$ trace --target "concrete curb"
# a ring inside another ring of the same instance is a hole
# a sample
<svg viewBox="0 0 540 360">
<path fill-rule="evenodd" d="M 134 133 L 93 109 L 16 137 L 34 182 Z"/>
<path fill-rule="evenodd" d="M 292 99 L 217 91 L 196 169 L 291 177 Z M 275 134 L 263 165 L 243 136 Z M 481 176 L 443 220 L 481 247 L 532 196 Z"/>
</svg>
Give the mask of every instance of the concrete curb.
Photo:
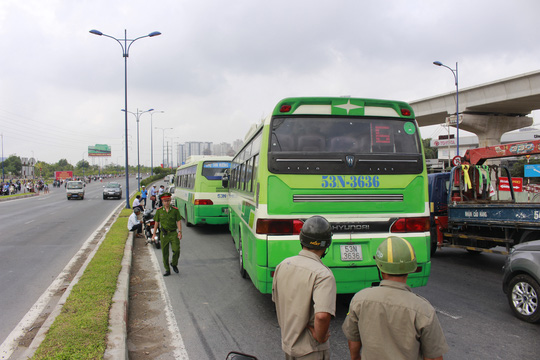
<svg viewBox="0 0 540 360">
<path fill-rule="evenodd" d="M 113 302 L 109 315 L 109 333 L 107 337 L 107 346 L 104 355 L 104 360 L 128 359 L 127 342 L 127 324 L 129 304 L 129 286 L 132 261 L 132 254 L 134 237 L 134 233 L 130 232 L 126 241 L 123 259 L 122 260 L 122 267 L 118 277 L 117 288 L 112 300 Z"/>
<path fill-rule="evenodd" d="M 0 197 L 0 201 L 7 201 L 20 199 L 32 197 L 41 195 L 38 193 L 30 193 L 28 194 L 22 195 L 10 197 Z"/>
</svg>

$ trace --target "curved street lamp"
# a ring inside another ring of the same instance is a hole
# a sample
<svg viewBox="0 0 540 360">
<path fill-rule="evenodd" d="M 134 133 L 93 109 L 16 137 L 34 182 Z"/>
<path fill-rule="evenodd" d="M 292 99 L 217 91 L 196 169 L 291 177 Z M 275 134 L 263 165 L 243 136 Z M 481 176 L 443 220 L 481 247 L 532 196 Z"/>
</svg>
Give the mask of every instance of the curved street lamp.
<svg viewBox="0 0 540 360">
<path fill-rule="evenodd" d="M 459 97 L 458 76 L 458 62 L 456 62 L 456 66 L 455 69 L 453 69 L 439 61 L 434 61 L 433 64 L 437 66 L 441 66 L 446 68 L 450 70 L 454 76 L 456 89 L 456 129 L 457 135 L 456 133 L 457 142 L 456 151 L 456 155 L 459 156 Z"/>
<path fill-rule="evenodd" d="M 138 185 L 138 191 L 140 191 L 140 162 L 139 141 L 139 122 L 140 116 L 144 113 L 150 112 L 154 111 L 154 109 L 150 109 L 145 111 L 139 111 L 139 109 L 138 108 L 136 113 L 122 109 L 120 110 L 135 115 L 137 124 L 137 157 L 138 171 L 137 175 Z"/>
<path fill-rule="evenodd" d="M 98 30 L 93 29 L 93 30 L 88 31 L 95 35 L 108 37 L 118 42 L 122 49 L 123 56 L 125 61 L 125 111 L 125 135 L 126 143 L 127 145 L 128 131 L 128 118 L 127 111 L 128 107 L 127 94 L 127 59 L 129 56 L 129 50 L 132 44 L 136 41 L 143 38 L 148 37 L 152 37 L 157 36 L 162 34 L 157 31 L 152 32 L 147 35 L 141 36 L 134 39 L 127 39 L 127 29 L 125 32 L 124 39 L 118 39 L 112 36 L 105 34 Z M 126 144 L 125 155 L 125 165 L 126 187 L 126 208 L 129 209 L 130 208 L 129 197 L 129 171 L 128 152 L 128 148 Z"/>
</svg>

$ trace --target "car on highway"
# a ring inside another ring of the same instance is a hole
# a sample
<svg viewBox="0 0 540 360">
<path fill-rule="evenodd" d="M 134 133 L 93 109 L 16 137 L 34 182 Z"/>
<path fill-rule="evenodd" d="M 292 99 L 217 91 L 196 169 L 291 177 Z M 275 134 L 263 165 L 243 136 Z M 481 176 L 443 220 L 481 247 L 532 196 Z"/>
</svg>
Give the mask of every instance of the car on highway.
<svg viewBox="0 0 540 360">
<path fill-rule="evenodd" d="M 110 182 L 104 186 L 103 187 L 103 199 L 114 198 L 122 199 L 122 188 L 120 184 L 116 182 Z"/>
<path fill-rule="evenodd" d="M 76 198 L 83 199 L 84 199 L 85 191 L 84 187 L 85 189 L 86 184 L 84 182 L 80 181 L 68 181 L 66 184 L 66 192 L 67 198 L 68 200 Z"/>
<path fill-rule="evenodd" d="M 515 316 L 521 320 L 532 323 L 540 322 L 540 310 L 539 306 L 540 290 L 540 240 L 536 240 L 516 245 L 512 248 L 503 268 L 504 269 L 503 284 L 503 291 L 506 295 L 510 306 Z"/>
</svg>

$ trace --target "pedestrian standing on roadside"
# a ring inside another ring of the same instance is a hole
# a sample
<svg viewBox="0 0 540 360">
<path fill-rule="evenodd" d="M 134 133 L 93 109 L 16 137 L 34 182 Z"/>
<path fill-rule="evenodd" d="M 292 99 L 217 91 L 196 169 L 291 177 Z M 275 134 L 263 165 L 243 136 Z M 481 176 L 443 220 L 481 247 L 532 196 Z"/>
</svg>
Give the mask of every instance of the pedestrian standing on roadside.
<svg viewBox="0 0 540 360">
<path fill-rule="evenodd" d="M 145 207 L 147 206 L 147 195 L 148 191 L 146 189 L 144 185 L 141 188 L 141 202 L 144 208 Z"/>
<path fill-rule="evenodd" d="M 178 267 L 178 262 L 180 254 L 180 241 L 182 238 L 182 234 L 181 217 L 178 208 L 171 206 L 171 193 L 162 193 L 161 200 L 163 207 L 158 208 L 154 217 L 155 223 L 153 231 L 154 235 L 159 225 L 161 234 L 161 246 L 163 259 L 163 263 L 165 270 L 164 276 L 168 276 L 171 274 L 170 270 L 170 266 L 172 267 L 175 273 L 179 273 Z M 169 246 L 171 247 L 172 253 L 172 259 L 169 267 Z"/>
<path fill-rule="evenodd" d="M 379 286 L 361 290 L 351 300 L 349 311 L 341 328 L 348 340 L 351 360 L 391 360 L 395 359 L 418 360 L 443 360 L 443 354 L 448 351 L 448 346 L 437 316 L 433 307 L 427 300 L 413 293 L 410 287 L 406 283 L 408 274 L 416 271 L 417 263 L 413 246 L 406 240 L 396 236 L 390 236 L 378 247 L 375 257 L 375 261 L 383 279 Z"/>
<path fill-rule="evenodd" d="M 272 299 L 275 303 L 278 322 L 281 329 L 282 346 L 286 360 L 326 360 L 330 358 L 329 331 L 330 319 L 335 316 L 336 304 L 336 283 L 332 271 L 320 261 L 325 255 L 332 240 L 331 224 L 322 216 L 314 216 L 306 220 L 300 232 L 300 241 L 302 249 L 299 255 L 287 258 L 277 266 L 274 274 L 272 290 Z"/>
<path fill-rule="evenodd" d="M 160 189 L 159 187 L 157 196 L 158 200 L 158 206 L 161 207 L 164 205 L 161 202 L 161 197 L 164 193 L 165 192 L 164 185 L 160 185 Z"/>
<path fill-rule="evenodd" d="M 150 199 L 152 203 L 152 210 L 156 209 L 155 208 L 157 196 L 156 184 L 155 186 L 154 184 L 150 190 Z"/>
</svg>

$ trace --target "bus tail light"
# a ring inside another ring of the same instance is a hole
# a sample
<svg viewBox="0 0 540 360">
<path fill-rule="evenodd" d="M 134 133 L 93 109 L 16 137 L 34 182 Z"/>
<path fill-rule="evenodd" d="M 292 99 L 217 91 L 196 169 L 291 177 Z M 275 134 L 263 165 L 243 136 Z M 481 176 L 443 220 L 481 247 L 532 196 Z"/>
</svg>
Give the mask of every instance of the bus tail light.
<svg viewBox="0 0 540 360">
<path fill-rule="evenodd" d="M 416 232 L 425 232 L 430 230 L 430 221 L 429 217 L 420 217 L 418 218 L 401 218 L 394 222 L 391 227 L 390 231 L 393 233 Z"/>
<path fill-rule="evenodd" d="M 298 235 L 304 223 L 300 220 L 292 219 L 257 219 L 256 233 L 259 234 L 286 235 Z"/>
<path fill-rule="evenodd" d="M 198 199 L 194 200 L 194 205 L 213 205 L 213 201 L 209 199 Z"/>
<path fill-rule="evenodd" d="M 400 111 L 401 109 L 401 114 L 404 116 L 411 116 L 411 112 L 410 110 L 405 108 L 401 108 Z"/>
</svg>

